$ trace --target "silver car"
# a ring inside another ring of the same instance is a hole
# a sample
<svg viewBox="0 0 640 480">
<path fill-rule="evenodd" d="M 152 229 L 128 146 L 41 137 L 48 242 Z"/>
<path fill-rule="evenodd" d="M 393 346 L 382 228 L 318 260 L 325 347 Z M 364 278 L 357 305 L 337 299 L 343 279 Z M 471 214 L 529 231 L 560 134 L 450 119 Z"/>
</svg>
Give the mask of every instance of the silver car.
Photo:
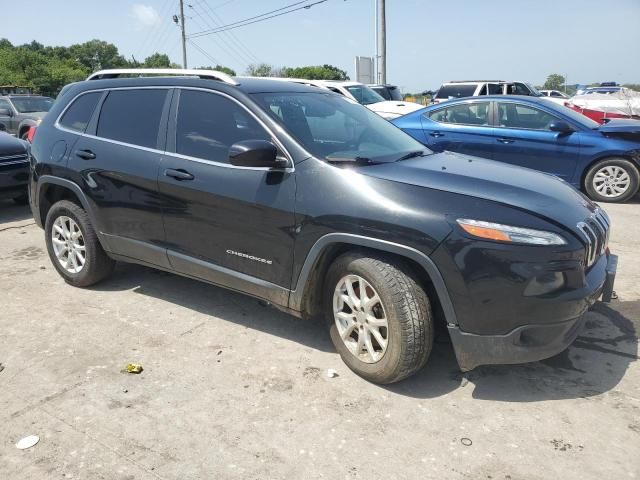
<svg viewBox="0 0 640 480">
<path fill-rule="evenodd" d="M 30 127 L 37 127 L 46 114 L 54 103 L 54 99 L 45 96 L 25 95 L 14 94 L 12 95 L 0 96 L 0 130 L 3 130 L 10 134 L 22 139 L 26 139 Z"/>
</svg>

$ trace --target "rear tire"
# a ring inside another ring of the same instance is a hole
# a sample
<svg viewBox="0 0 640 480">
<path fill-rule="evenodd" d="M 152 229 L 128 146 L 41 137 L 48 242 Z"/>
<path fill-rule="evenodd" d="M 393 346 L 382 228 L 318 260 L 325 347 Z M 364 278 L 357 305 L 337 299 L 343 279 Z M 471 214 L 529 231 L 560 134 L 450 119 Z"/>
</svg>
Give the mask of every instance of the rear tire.
<svg viewBox="0 0 640 480">
<path fill-rule="evenodd" d="M 585 177 L 584 188 L 590 198 L 595 201 L 602 202 L 620 203 L 628 200 L 634 196 L 638 191 L 640 180 L 640 175 L 635 165 L 631 162 L 623 158 L 610 158 L 599 161 L 591 167 Z"/>
<path fill-rule="evenodd" d="M 399 381 L 413 374 L 425 365 L 432 348 L 434 327 L 429 299 L 414 277 L 408 266 L 402 262 L 362 252 L 350 252 L 339 257 L 330 267 L 326 277 L 324 303 L 326 307 L 332 342 L 348 367 L 360 376 L 374 383 L 387 384 Z"/>
<path fill-rule="evenodd" d="M 45 224 L 45 239 L 49 256 L 55 268 L 66 282 L 77 287 L 86 287 L 97 283 L 111 275 L 115 265 L 115 261 L 108 257 L 101 245 L 95 231 L 85 210 L 73 202 L 66 200 L 61 200 L 53 205 L 48 212 Z"/>
</svg>

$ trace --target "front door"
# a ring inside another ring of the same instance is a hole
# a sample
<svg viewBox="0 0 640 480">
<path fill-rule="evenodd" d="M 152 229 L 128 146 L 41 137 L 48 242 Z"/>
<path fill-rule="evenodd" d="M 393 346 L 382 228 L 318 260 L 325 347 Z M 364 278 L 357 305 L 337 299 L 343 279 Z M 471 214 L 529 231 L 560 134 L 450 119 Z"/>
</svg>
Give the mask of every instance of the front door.
<svg viewBox="0 0 640 480">
<path fill-rule="evenodd" d="M 290 169 L 284 171 L 232 166 L 228 161 L 229 146 L 239 141 L 255 139 L 272 140 L 271 136 L 249 111 L 229 97 L 215 92 L 185 88 L 177 90 L 171 117 L 166 155 L 162 159 L 158 182 L 164 206 L 164 220 L 169 258 L 173 268 L 185 274 L 201 278 L 286 305 L 286 289 L 290 288 L 293 259 L 294 227 L 295 175 Z"/>
<path fill-rule="evenodd" d="M 496 119 L 493 158 L 496 160 L 538 170 L 556 175 L 570 182 L 576 167 L 580 152 L 580 146 L 579 135 L 571 133 L 562 133 L 551 131 L 548 126 L 558 119 L 552 114 L 532 106 L 510 101 L 497 102 Z"/>
</svg>

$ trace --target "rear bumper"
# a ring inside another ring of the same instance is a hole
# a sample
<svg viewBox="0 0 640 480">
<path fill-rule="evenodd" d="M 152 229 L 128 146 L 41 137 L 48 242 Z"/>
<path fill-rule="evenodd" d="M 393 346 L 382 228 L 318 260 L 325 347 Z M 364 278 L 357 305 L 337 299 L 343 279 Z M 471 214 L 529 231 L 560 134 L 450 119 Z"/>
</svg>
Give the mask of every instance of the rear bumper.
<svg viewBox="0 0 640 480">
<path fill-rule="evenodd" d="M 554 323 L 522 325 L 505 334 L 493 335 L 482 335 L 465 332 L 455 325 L 448 325 L 449 331 L 458 363 L 462 371 L 469 371 L 480 365 L 497 364 L 517 364 L 541 360 L 555 355 L 566 349 L 575 339 L 578 335 L 584 322 L 584 314 L 572 319 Z M 606 276 L 590 284 L 590 288 L 584 300 L 590 307 L 602 295 L 604 301 L 610 301 L 617 267 L 617 256 L 609 255 L 607 259 Z"/>
</svg>

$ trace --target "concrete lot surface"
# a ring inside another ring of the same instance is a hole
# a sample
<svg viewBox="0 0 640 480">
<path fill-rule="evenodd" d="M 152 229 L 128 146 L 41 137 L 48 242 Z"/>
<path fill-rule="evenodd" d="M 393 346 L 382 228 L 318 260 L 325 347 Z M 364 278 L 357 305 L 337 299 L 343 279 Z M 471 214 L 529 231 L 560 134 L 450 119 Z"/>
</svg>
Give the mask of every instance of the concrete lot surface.
<svg viewBox="0 0 640 480">
<path fill-rule="evenodd" d="M 414 377 L 390 387 L 373 386 L 351 373 L 335 353 L 323 326 L 294 319 L 243 296 L 191 280 L 137 266 L 119 264 L 113 278 L 90 290 L 68 287 L 49 264 L 42 231 L 33 224 L 28 209 L 0 201 L 0 362 L 4 368 L 0 373 L 0 479 L 428 479 L 640 479 L 640 368 L 637 361 L 640 311 L 640 203 L 604 206 L 614 221 L 611 248 L 621 257 L 616 288 L 620 299 L 609 305 L 595 304 L 585 329 L 569 350 L 546 361 L 517 366 L 481 367 L 462 377 L 446 339 L 439 339 L 427 367 Z M 39 434 L 41 442 L 27 450 L 18 450 L 14 443 L 28 434 Z M 145 371 L 138 376 L 120 373 L 128 362 L 142 363 Z M 338 370 L 337 378 L 326 377 L 329 367 Z"/>
</svg>

